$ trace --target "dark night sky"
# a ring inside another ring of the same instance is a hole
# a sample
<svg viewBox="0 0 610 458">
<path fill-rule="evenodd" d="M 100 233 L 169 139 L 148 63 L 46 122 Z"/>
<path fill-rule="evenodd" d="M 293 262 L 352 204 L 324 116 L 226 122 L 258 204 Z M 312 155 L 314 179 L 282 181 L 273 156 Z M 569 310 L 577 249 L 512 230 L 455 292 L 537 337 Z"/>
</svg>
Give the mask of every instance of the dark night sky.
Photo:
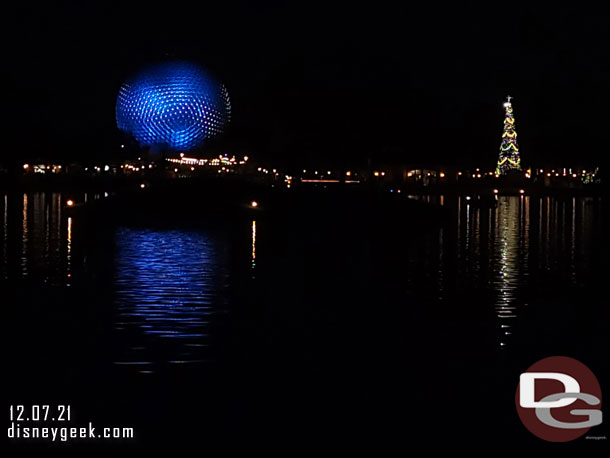
<svg viewBox="0 0 610 458">
<path fill-rule="evenodd" d="M 226 146 L 258 156 L 297 165 L 323 160 L 332 164 L 347 161 L 444 161 L 493 167 L 501 140 L 504 95 L 512 94 L 523 161 L 537 165 L 590 165 L 605 161 L 610 85 L 608 18 L 601 11 L 516 5 L 499 2 L 483 7 L 467 3 L 413 5 L 406 1 L 403 9 L 371 1 L 367 5 L 252 1 L 192 2 L 173 1 L 161 3 L 64 2 L 61 6 L 24 2 L 3 13 L 2 41 L 4 45 L 2 73 L 3 89 L 4 146 L 0 158 L 20 154 L 56 158 L 87 156 L 102 157 L 115 150 L 120 141 L 114 119 L 115 96 L 122 81 L 140 66 L 168 56 L 198 61 L 225 82 L 232 100 L 234 121 L 225 140 Z"/>
</svg>

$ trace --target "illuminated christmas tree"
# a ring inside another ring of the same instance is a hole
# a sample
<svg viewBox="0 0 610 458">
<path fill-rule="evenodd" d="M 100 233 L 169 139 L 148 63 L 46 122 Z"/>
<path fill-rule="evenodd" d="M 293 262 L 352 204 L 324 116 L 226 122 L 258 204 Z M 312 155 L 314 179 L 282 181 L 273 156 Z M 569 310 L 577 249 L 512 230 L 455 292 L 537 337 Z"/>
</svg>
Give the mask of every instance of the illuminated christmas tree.
<svg viewBox="0 0 610 458">
<path fill-rule="evenodd" d="M 519 151 L 517 141 L 517 136 L 511 101 L 512 97 L 508 95 L 507 100 L 504 104 L 505 110 L 504 129 L 502 137 L 502 142 L 500 148 L 500 152 L 496 170 L 496 175 L 505 175 L 511 171 L 520 171 L 521 167 Z"/>
</svg>

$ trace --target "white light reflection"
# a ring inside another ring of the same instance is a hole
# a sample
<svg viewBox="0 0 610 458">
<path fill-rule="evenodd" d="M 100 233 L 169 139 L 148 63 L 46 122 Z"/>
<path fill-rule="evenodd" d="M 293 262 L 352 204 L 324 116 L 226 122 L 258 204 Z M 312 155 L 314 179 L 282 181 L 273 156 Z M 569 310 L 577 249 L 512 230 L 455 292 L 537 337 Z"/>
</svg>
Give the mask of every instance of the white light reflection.
<svg viewBox="0 0 610 458">
<path fill-rule="evenodd" d="M 28 217 L 28 195 L 24 193 L 23 196 L 23 203 L 22 226 L 22 244 L 21 267 L 21 275 L 25 277 L 28 273 L 27 258 L 27 251 L 29 238 Z"/>
<path fill-rule="evenodd" d="M 72 247 L 72 217 L 68 217 L 67 224 L 67 234 L 66 257 L 66 271 L 67 281 L 66 285 L 71 286 L 70 282 L 71 276 Z"/>
<path fill-rule="evenodd" d="M 516 198 L 512 197 L 501 197 L 497 209 L 495 231 L 495 239 L 492 247 L 494 251 L 494 275 L 492 279 L 492 285 L 496 293 L 495 304 L 496 315 L 500 319 L 502 332 L 501 336 L 500 347 L 505 348 L 508 344 L 506 337 L 512 334 L 506 329 L 514 327 L 514 320 L 518 317 L 519 308 L 517 301 L 518 286 L 522 281 L 522 277 L 528 273 L 523 271 L 527 265 L 527 248 L 529 244 L 529 196 Z"/>
<path fill-rule="evenodd" d="M 256 235 L 257 229 L 255 220 L 252 221 L 251 232 L 251 268 L 255 270 L 256 264 Z"/>
</svg>

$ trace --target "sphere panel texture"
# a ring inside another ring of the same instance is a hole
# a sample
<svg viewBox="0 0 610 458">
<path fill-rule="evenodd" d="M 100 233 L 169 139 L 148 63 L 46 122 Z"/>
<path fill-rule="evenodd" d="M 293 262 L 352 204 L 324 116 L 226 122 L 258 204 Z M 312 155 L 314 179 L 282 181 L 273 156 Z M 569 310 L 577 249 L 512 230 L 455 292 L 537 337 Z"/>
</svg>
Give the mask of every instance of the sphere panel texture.
<svg viewBox="0 0 610 458">
<path fill-rule="evenodd" d="M 217 82 L 198 66 L 187 62 L 172 62 L 150 67 L 122 85 L 117 98 L 116 111 L 116 118 L 118 129 L 131 134 L 141 146 L 163 145 L 174 150 L 187 151 L 201 146 L 204 141 L 222 133 L 230 121 L 231 107 L 226 88 Z"/>
</svg>

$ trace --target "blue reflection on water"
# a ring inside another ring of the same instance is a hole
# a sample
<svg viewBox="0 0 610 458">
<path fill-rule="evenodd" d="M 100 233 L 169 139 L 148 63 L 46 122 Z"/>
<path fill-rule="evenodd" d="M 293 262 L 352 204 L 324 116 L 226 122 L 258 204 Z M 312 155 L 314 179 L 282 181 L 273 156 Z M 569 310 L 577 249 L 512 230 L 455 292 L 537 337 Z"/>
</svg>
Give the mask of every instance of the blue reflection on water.
<svg viewBox="0 0 610 458">
<path fill-rule="evenodd" d="M 127 341 L 115 363 L 120 365 L 185 364 L 201 363 L 205 358 L 204 351 L 209 342 L 208 336 L 211 320 L 219 305 L 219 282 L 224 276 L 218 262 L 213 241 L 204 234 L 196 231 L 136 229 L 120 228 L 116 234 L 115 323 L 114 328 L 120 339 Z"/>
</svg>

